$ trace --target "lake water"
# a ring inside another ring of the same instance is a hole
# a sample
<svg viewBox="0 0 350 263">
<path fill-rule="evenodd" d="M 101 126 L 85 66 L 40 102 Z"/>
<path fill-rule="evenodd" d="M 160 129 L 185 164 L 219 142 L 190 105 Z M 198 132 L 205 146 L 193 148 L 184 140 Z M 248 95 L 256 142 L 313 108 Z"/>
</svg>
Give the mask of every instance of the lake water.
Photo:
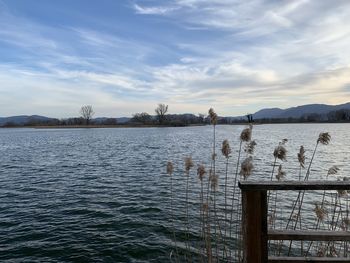
<svg viewBox="0 0 350 263">
<path fill-rule="evenodd" d="M 174 179 L 174 204 L 175 216 L 180 218 L 183 213 L 185 184 L 183 172 L 183 158 L 191 155 L 195 163 L 210 163 L 212 136 L 212 126 L 201 127 L 163 128 L 75 129 L 0 129 L 0 262 L 169 262 L 169 253 L 173 249 L 170 204 L 170 179 L 165 173 L 165 167 L 168 160 L 172 160 L 175 166 Z M 258 125 L 254 127 L 253 136 L 257 143 L 254 160 L 255 169 L 251 178 L 255 180 L 269 179 L 273 161 L 272 151 L 281 139 L 287 138 L 288 161 L 283 164 L 287 179 L 298 179 L 298 170 L 297 155 L 300 145 L 304 145 L 308 162 L 320 132 L 330 132 L 332 139 L 329 146 L 320 145 L 317 151 L 310 178 L 317 179 L 324 177 L 331 166 L 336 164 L 340 169 L 338 176 L 350 176 L 350 155 L 349 124 L 283 124 L 279 125 Z M 233 158 L 229 166 L 231 181 L 239 143 L 239 135 L 244 126 L 217 126 L 217 146 L 220 150 L 222 139 L 229 139 L 231 145 Z M 191 184 L 190 198 L 193 202 L 193 206 L 198 206 L 198 180 L 194 169 L 191 173 Z M 218 165 L 221 176 L 224 162 L 224 158 L 218 153 Z M 181 232 L 182 227 L 175 222 L 175 230 Z M 190 227 L 196 230 L 196 224 Z"/>
</svg>

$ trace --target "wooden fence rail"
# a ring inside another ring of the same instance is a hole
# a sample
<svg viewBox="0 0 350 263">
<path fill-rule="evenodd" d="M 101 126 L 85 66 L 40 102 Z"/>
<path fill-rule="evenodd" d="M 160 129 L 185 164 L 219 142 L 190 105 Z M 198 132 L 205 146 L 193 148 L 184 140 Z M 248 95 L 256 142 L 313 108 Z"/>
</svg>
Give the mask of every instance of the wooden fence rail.
<svg viewBox="0 0 350 263">
<path fill-rule="evenodd" d="M 278 263 L 286 262 L 290 263 L 295 262 L 350 262 L 350 258 L 331 258 L 309 257 L 268 257 L 268 240 L 297 240 L 320 241 L 350 241 L 350 232 L 342 231 L 333 232 L 331 231 L 311 231 L 289 230 L 268 230 L 267 225 L 267 213 L 268 209 L 267 198 L 267 191 L 272 190 L 294 191 L 297 190 L 301 191 L 320 190 L 350 190 L 350 182 L 344 181 L 338 181 L 334 182 L 328 181 L 299 181 L 267 182 L 242 181 L 238 183 L 242 193 L 242 222 L 243 244 L 243 263 L 265 263 L 269 262 Z"/>
</svg>

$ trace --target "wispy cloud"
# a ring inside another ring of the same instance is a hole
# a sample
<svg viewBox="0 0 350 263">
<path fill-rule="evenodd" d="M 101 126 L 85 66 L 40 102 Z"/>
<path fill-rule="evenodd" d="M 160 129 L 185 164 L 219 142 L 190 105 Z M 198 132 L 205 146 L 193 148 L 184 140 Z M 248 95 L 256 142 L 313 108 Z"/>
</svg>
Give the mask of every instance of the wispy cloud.
<svg viewBox="0 0 350 263">
<path fill-rule="evenodd" d="M 141 6 L 137 4 L 134 4 L 133 6 L 136 12 L 136 13 L 146 15 L 163 15 L 169 13 L 178 9 L 178 7 L 170 6 L 157 6 L 151 7 Z"/>
<path fill-rule="evenodd" d="M 42 34 L 45 28 L 40 25 L 33 23 L 28 23 L 27 19 L 18 18 L 9 13 L 6 13 L 3 9 L 0 16 L 0 35 L 1 41 L 12 45 L 20 47 L 29 49 L 34 48 L 42 48 L 53 49 L 57 48 L 57 44 L 54 40 L 44 36 Z"/>
<path fill-rule="evenodd" d="M 61 10 L 71 10 L 71 17 L 59 17 L 55 12 L 51 13 L 54 19 L 49 21 L 46 8 L 39 11 L 46 16 L 35 17 L 29 12 L 21 13 L 11 1 L 0 2 L 0 82 L 0 115 L 35 113 L 63 116 L 75 115 L 80 106 L 87 103 L 94 105 L 99 115 L 128 115 L 140 111 L 153 112 L 154 105 L 159 102 L 168 103 L 172 112 L 205 112 L 209 106 L 216 107 L 220 114 L 237 115 L 267 107 L 276 106 L 285 107 L 303 103 L 339 103 L 349 100 L 350 70 L 350 15 L 350 3 L 346 1 L 314 1 L 310 0 L 282 1 L 195 0 L 151 1 L 132 0 L 126 6 L 107 1 L 99 7 L 99 13 L 86 10 L 82 17 L 82 11 L 62 5 Z M 120 9 L 118 14 L 109 11 L 116 5 Z"/>
</svg>

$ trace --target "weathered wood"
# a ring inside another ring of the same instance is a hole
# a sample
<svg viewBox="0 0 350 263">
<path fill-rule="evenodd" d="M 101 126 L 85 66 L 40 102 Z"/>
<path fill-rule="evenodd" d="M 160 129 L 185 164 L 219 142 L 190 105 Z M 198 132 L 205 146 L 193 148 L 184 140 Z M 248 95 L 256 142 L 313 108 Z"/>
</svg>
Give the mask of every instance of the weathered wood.
<svg viewBox="0 0 350 263">
<path fill-rule="evenodd" d="M 334 263 L 339 263 L 350 262 L 350 258 L 339 257 L 339 258 L 333 257 L 335 258 L 327 257 L 280 257 L 270 256 L 268 260 L 269 263 L 300 263 L 304 262 L 323 263 L 327 262 Z"/>
<path fill-rule="evenodd" d="M 341 263 L 346 262 L 350 262 L 350 258 L 309 257 L 268 257 L 268 253 L 267 240 L 288 240 L 329 241 L 350 241 L 350 232 L 342 231 L 337 232 L 323 231 L 276 230 L 270 230 L 267 234 L 267 191 L 272 190 L 298 190 L 302 191 L 307 190 L 350 190 L 350 181 L 284 181 L 280 182 L 276 181 L 257 182 L 251 181 L 241 181 L 238 185 L 242 191 L 242 221 L 243 243 L 243 262 L 248 263 L 261 263 L 270 262 L 274 263 L 283 262 L 291 263 L 296 262 L 337 262 Z"/>
<path fill-rule="evenodd" d="M 256 191 L 279 190 L 350 190 L 350 181 L 262 181 L 240 181 L 238 184 L 241 190 L 247 190 L 251 191 L 256 190 Z"/>
<path fill-rule="evenodd" d="M 320 231 L 296 230 L 269 230 L 268 233 L 268 239 L 271 240 L 296 240 L 319 241 L 350 241 L 350 232 L 344 231 L 326 231 L 318 230 Z"/>
<path fill-rule="evenodd" d="M 266 263 L 268 259 L 267 234 L 267 191 L 242 191 L 242 216 L 243 248 L 243 263 Z"/>
</svg>

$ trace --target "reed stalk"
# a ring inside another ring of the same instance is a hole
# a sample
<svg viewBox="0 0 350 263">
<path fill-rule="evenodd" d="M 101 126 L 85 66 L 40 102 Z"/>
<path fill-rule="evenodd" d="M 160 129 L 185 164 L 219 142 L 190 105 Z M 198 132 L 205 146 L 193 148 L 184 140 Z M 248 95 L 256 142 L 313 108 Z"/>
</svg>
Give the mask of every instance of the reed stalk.
<svg viewBox="0 0 350 263">
<path fill-rule="evenodd" d="M 288 227 L 294 214 L 297 204 L 299 204 L 298 207 L 297 220 L 303 203 L 303 202 L 305 191 L 299 191 L 298 194 L 297 198 L 292 207 L 292 210 L 289 219 L 287 223 L 286 229 L 288 229 Z M 306 181 L 308 181 L 309 176 L 311 168 L 311 166 L 313 162 L 317 148 L 319 144 L 319 140 L 317 140 L 312 156 L 312 157 L 308 166 L 308 168 L 305 176 L 303 180 Z"/>
<path fill-rule="evenodd" d="M 187 157 L 186 159 L 185 157 L 185 169 L 186 183 L 185 196 L 186 194 L 185 201 L 185 216 L 186 224 L 185 222 L 186 228 L 185 235 L 186 239 L 185 243 L 186 249 L 186 254 L 190 254 L 191 259 L 192 257 L 192 253 L 189 253 L 190 249 L 189 238 L 190 237 L 189 232 L 189 215 L 188 211 L 189 211 L 188 207 L 189 205 L 188 196 L 189 184 L 190 170 L 193 166 L 194 165 L 191 157 Z"/>
<path fill-rule="evenodd" d="M 223 260 L 225 255 L 224 255 L 226 248 L 226 242 L 227 226 L 226 228 L 227 220 L 227 197 L 228 177 L 228 172 L 229 158 L 231 153 L 231 149 L 228 140 L 224 140 L 222 144 L 222 148 L 221 151 L 223 155 L 225 158 L 225 172 L 224 191 L 224 221 L 223 219 L 224 233 L 222 238 L 223 240 L 223 244 L 224 248 L 223 250 L 222 256 Z"/>
<path fill-rule="evenodd" d="M 216 152 L 216 132 L 217 116 L 213 109 L 209 109 L 209 116 L 213 128 L 212 133 L 211 158 L 210 169 L 207 177 L 204 177 L 205 171 L 204 165 L 197 165 L 197 173 L 200 183 L 196 189 L 200 188 L 199 195 L 199 216 L 195 218 L 200 225 L 199 242 L 192 247 L 190 237 L 190 205 L 189 198 L 193 180 L 190 179 L 190 171 L 193 166 L 191 157 L 185 158 L 185 174 L 186 178 L 185 187 L 185 244 L 186 248 L 185 261 L 192 262 L 197 258 L 192 249 L 196 249 L 200 254 L 198 260 L 202 262 L 241 262 L 241 230 L 239 222 L 242 213 L 240 199 L 235 199 L 238 192 L 237 180 L 246 180 L 252 174 L 253 166 L 252 154 L 255 142 L 251 140 L 252 127 L 245 128 L 241 133 L 237 158 L 237 162 L 233 165 L 234 175 L 231 180 L 229 170 L 231 149 L 227 140 L 223 141 L 221 150 L 224 157 L 224 179 L 223 188 L 217 190 L 219 170 Z M 339 192 L 331 203 L 332 207 L 332 213 L 326 213 L 326 192 L 324 190 L 320 204 L 315 207 L 316 218 L 314 230 L 329 226 L 329 230 L 347 229 L 350 222 L 349 215 L 348 199 L 343 199 Z M 312 242 L 307 243 L 308 247 L 304 249 L 303 241 L 301 243 L 301 254 L 308 256 L 311 248 L 321 254 L 326 254 L 334 256 L 342 254 L 347 255 L 348 242 L 338 242 L 318 243 L 317 246 L 312 246 Z M 302 145 L 298 154 L 299 167 L 298 180 L 308 181 L 319 144 L 327 145 L 331 139 L 328 133 L 321 133 L 316 143 L 304 177 L 302 179 L 302 171 L 305 166 L 305 151 Z M 282 140 L 274 150 L 273 154 L 274 158 L 270 180 L 274 180 L 274 175 L 277 180 L 282 180 L 285 175 L 281 163 L 286 160 L 287 151 L 284 146 L 287 140 Z M 294 202 L 285 229 L 302 229 L 301 210 L 304 203 L 305 191 L 299 191 L 297 198 Z M 275 220 L 280 213 L 283 218 L 283 211 L 279 206 L 279 194 L 275 192 L 268 192 L 268 201 L 271 205 L 271 226 L 275 229 L 282 220 Z M 175 259 L 176 263 L 180 261 L 176 239 L 174 213 L 173 180 L 171 171 L 170 186 L 170 203 L 171 217 L 176 254 L 171 260 Z M 280 254 L 283 243 L 278 241 L 276 253 Z M 245 149 L 246 157 L 242 158 L 243 143 L 246 143 Z M 288 248 L 288 256 L 292 250 L 292 242 L 290 241 Z M 232 199 L 230 204 L 230 188 L 232 186 Z M 336 169 L 329 170 L 326 178 Z M 223 202 L 219 201 L 223 196 Z M 329 220 L 325 220 L 326 215 Z M 236 243 L 232 243 L 233 239 Z"/>
<path fill-rule="evenodd" d="M 209 176 L 207 182 L 207 189 L 206 204 L 205 208 L 207 208 L 203 211 L 206 211 L 206 220 L 204 221 L 206 224 L 205 230 L 206 228 L 205 236 L 207 256 L 208 262 L 212 262 L 212 254 L 211 235 L 211 230 L 210 211 L 210 197 L 211 193 L 210 188 L 210 184 L 212 173 L 212 164 L 211 162 L 211 167 L 209 172 Z"/>
<path fill-rule="evenodd" d="M 212 149 L 211 162 L 207 184 L 206 208 L 206 220 L 204 220 L 204 224 L 206 224 L 205 229 L 206 229 L 205 234 L 205 241 L 206 245 L 207 259 L 209 263 L 212 262 L 212 256 L 213 258 L 212 251 L 211 230 L 211 208 L 210 204 L 211 198 L 211 187 L 210 187 L 213 176 L 215 176 L 215 172 L 216 166 L 215 168 L 216 151 L 215 147 L 216 143 L 216 133 L 217 115 L 211 107 L 208 112 L 209 118 L 210 118 L 210 122 L 213 126 L 213 136 Z M 215 223 L 215 217 L 214 220 L 214 232 L 216 232 Z"/>
<path fill-rule="evenodd" d="M 311 168 L 317 149 L 319 144 L 328 145 L 330 141 L 331 137 L 329 134 L 330 133 L 320 133 L 315 146 L 307 171 L 305 176 L 304 181 L 306 181 L 309 179 Z M 305 194 L 305 191 L 299 191 L 297 200 L 298 200 L 299 203 L 297 217 L 296 221 L 298 221 L 303 203 Z M 292 210 L 291 215 L 292 216 L 294 212 L 295 206 Z M 310 246 L 306 252 L 305 255 L 309 252 Z M 300 203 L 299 201 L 300 199 Z"/>
<path fill-rule="evenodd" d="M 339 169 L 337 166 L 332 166 L 328 171 L 326 177 L 326 181 L 330 175 L 335 175 L 338 173 Z M 320 205 L 320 209 L 322 210 L 317 213 L 319 214 L 323 212 L 321 211 L 326 211 L 325 207 L 325 203 L 326 191 L 324 190 L 322 194 L 322 199 Z M 315 225 L 314 230 L 318 230 L 320 226 L 320 223 L 323 222 L 322 218 L 321 216 L 317 216 L 316 224 Z M 307 251 L 309 251 L 313 243 L 312 241 L 311 241 L 308 247 Z"/>
<path fill-rule="evenodd" d="M 205 224 L 204 219 L 205 221 L 204 210 L 204 187 L 203 180 L 206 173 L 206 171 L 204 165 L 198 165 L 197 172 L 198 177 L 200 181 L 200 225 L 201 232 L 200 235 L 200 239 L 201 237 L 204 243 L 205 240 Z M 199 247 L 201 263 L 202 262 L 204 262 L 203 256 L 204 252 L 204 249 L 200 243 L 200 249 Z"/>
<path fill-rule="evenodd" d="M 174 216 L 173 199 L 173 169 L 174 171 L 173 163 L 169 161 L 167 164 L 167 173 L 170 177 L 170 203 L 171 219 L 172 229 L 174 241 L 175 248 L 176 252 L 175 257 L 175 262 L 178 262 L 179 254 L 177 246 L 177 240 L 175 230 Z"/>
<path fill-rule="evenodd" d="M 213 109 L 211 108 L 210 108 L 208 113 L 209 113 L 210 120 L 212 125 L 213 125 L 213 137 L 212 160 L 212 167 L 213 165 L 211 181 L 211 185 L 216 178 L 216 129 L 217 119 L 217 115 Z M 215 216 L 216 211 L 215 198 L 215 191 L 214 193 L 214 198 L 213 202 L 214 208 L 214 233 L 215 241 L 217 241 L 217 230 Z M 218 261 L 218 248 L 219 247 L 215 246 L 215 249 L 217 261 Z"/>
<path fill-rule="evenodd" d="M 253 126 L 250 124 L 247 128 L 243 129 L 240 135 L 240 141 L 237 160 L 234 179 L 233 188 L 230 219 L 229 230 L 229 240 L 233 239 L 232 238 L 232 232 L 233 226 L 232 228 L 233 220 L 233 214 L 235 203 L 235 198 L 237 186 L 237 182 L 239 174 L 239 168 L 242 150 L 242 146 L 244 142 L 248 143 L 251 141 L 252 135 L 252 130 Z M 236 240 L 238 240 L 238 244 L 240 245 L 240 237 L 238 231 L 238 226 L 236 223 L 235 226 Z M 237 215 L 236 219 L 239 219 L 240 209 L 240 203 L 238 200 L 237 206 L 238 208 Z M 254 142 L 249 150 L 251 154 L 253 153 L 256 143 Z M 230 258 L 232 258 L 232 248 L 230 251 Z M 238 248 L 239 249 L 235 249 L 235 254 L 240 249 Z M 239 258 L 239 255 L 236 255 L 236 258 Z"/>
<path fill-rule="evenodd" d="M 241 153 L 243 141 L 242 138 L 240 141 L 238 154 L 236 168 L 234 180 L 233 185 L 232 203 L 231 205 L 229 229 L 229 240 L 233 239 L 232 238 L 232 230 L 233 216 L 235 196 L 236 191 L 237 187 L 237 182 L 239 166 Z M 232 250 L 230 250 L 230 259 L 232 255 Z"/>
<path fill-rule="evenodd" d="M 274 156 L 274 160 L 271 174 L 270 181 L 273 181 L 274 175 L 276 176 L 276 180 L 281 180 L 284 176 L 285 174 L 283 170 L 282 172 L 282 167 L 283 166 L 279 165 L 278 173 L 275 175 L 275 168 L 277 163 L 277 160 L 286 161 L 287 149 L 286 151 L 285 145 L 288 140 L 287 139 L 283 139 L 274 150 L 273 155 Z M 268 191 L 267 198 L 267 202 L 269 207 L 270 207 L 270 203 L 272 203 L 270 212 L 268 220 L 268 224 L 272 227 L 270 228 L 275 228 L 276 226 L 277 210 L 277 206 L 278 192 L 276 191 Z M 278 248 L 275 253 L 280 253 L 282 243 L 279 242 L 279 241 L 275 241 L 278 243 Z M 274 192 L 274 200 L 271 200 L 271 196 Z M 271 241 L 269 241 L 269 246 L 271 245 Z"/>
</svg>

